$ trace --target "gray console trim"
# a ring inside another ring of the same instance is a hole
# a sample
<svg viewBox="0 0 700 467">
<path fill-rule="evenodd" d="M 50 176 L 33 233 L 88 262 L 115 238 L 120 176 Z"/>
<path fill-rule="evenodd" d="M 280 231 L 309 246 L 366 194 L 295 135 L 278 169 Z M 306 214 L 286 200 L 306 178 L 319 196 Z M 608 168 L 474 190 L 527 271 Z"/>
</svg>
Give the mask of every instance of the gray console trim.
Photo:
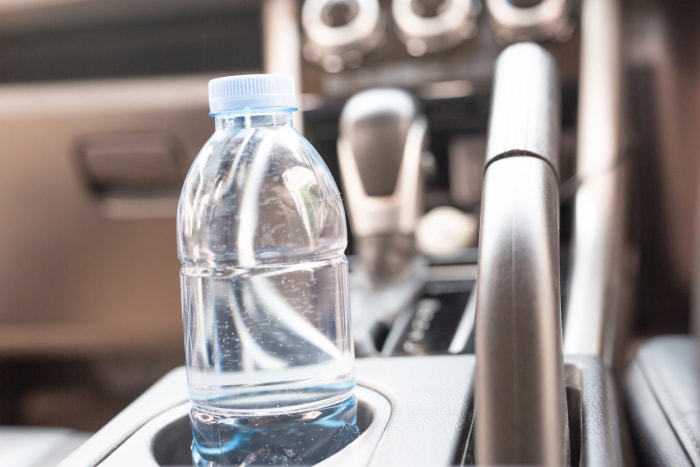
<svg viewBox="0 0 700 467">
<path fill-rule="evenodd" d="M 359 399 L 373 408 L 374 424 L 356 444 L 357 452 L 352 444 L 341 456 L 334 457 L 323 463 L 326 467 L 335 465 L 402 466 L 448 466 L 457 464 L 467 450 L 466 441 L 470 427 L 469 412 L 473 402 L 472 381 L 475 364 L 474 355 L 382 358 L 361 359 L 357 361 Z M 149 461 L 154 462 L 149 439 L 169 422 L 187 414 L 187 389 L 185 369 L 181 367 L 169 373 L 84 444 L 60 465 L 64 467 L 107 465 L 149 465 Z M 571 439 L 580 454 L 579 466 L 622 466 L 620 438 L 618 427 L 618 412 L 614 388 L 608 371 L 597 358 L 589 356 L 566 356 L 567 386 L 580 394 L 580 406 L 574 409 L 580 412 L 580 435 Z"/>
</svg>

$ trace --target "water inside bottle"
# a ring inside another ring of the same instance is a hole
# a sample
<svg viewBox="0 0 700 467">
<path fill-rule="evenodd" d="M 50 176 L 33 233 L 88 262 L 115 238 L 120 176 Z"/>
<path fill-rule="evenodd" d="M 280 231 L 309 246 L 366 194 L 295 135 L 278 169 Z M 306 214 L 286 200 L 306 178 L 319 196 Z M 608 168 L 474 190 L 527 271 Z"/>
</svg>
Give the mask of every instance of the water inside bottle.
<svg viewBox="0 0 700 467">
<path fill-rule="evenodd" d="M 193 405 L 190 418 L 193 430 L 193 442 L 192 449 L 194 462 L 198 467 L 217 465 L 311 465 L 320 462 L 336 453 L 349 444 L 359 436 L 359 430 L 356 423 L 357 405 L 355 397 L 352 396 L 344 401 L 327 407 L 295 413 L 269 416 L 232 417 L 223 412 L 212 413 Z"/>
<path fill-rule="evenodd" d="M 182 267 L 182 281 L 189 385 L 193 408 L 191 417 L 194 436 L 193 457 L 201 466 L 214 459 L 217 463 L 237 465 L 254 460 L 250 465 L 279 462 L 286 454 L 288 459 L 281 463 L 315 463 L 342 448 L 357 436 L 356 405 L 352 392 L 354 385 L 352 342 L 348 341 L 348 313 L 342 311 L 347 300 L 347 261 L 343 255 L 326 259 L 243 268 L 237 267 L 224 268 Z"/>
</svg>

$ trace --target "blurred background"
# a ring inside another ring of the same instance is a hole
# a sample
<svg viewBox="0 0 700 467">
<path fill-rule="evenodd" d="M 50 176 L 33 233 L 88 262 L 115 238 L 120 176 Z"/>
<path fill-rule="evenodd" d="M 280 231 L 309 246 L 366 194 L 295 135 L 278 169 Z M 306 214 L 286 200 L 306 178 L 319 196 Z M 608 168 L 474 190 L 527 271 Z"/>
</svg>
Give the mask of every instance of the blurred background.
<svg viewBox="0 0 700 467">
<path fill-rule="evenodd" d="M 614 62 L 621 76 L 614 94 L 620 103 L 618 141 L 614 157 L 594 168 L 577 166 L 578 133 L 582 64 L 581 1 L 485 1 L 235 0 L 0 0 L 0 397 L 0 425 L 59 426 L 94 432 L 167 371 L 184 363 L 174 215 L 180 188 L 191 160 L 214 129 L 207 107 L 207 80 L 217 76 L 268 71 L 293 73 L 300 84 L 301 117 L 297 123 L 325 159 L 348 200 L 337 157 L 340 112 L 351 95 L 369 88 L 391 86 L 410 91 L 428 120 L 428 142 L 423 160 L 422 214 L 438 207 L 453 207 L 472 221 L 471 231 L 450 251 L 435 255 L 428 241 L 419 248 L 435 264 L 473 265 L 476 260 L 476 237 L 493 65 L 498 53 L 511 41 L 529 39 L 541 42 L 556 58 L 562 81 L 561 222 L 563 301 L 568 304 L 574 202 L 580 187 L 613 170 L 620 178 L 612 199 L 620 252 L 613 280 L 600 276 L 604 305 L 598 306 L 596 284 L 581 292 L 593 309 L 617 306 L 613 344 L 619 348 L 609 358 L 618 366 L 634 340 L 660 333 L 688 333 L 700 133 L 694 127 L 700 119 L 700 7 L 697 3 L 644 0 L 610 2 L 619 14 L 611 18 L 621 44 Z M 559 4 L 561 14 L 513 26 L 504 7 L 521 13 L 542 3 Z M 443 15 L 457 19 L 434 32 L 425 20 Z M 586 37 L 595 37 L 596 25 L 589 25 Z M 428 237 L 435 234 L 436 225 L 427 225 Z M 348 253 L 357 255 L 353 238 Z"/>
</svg>

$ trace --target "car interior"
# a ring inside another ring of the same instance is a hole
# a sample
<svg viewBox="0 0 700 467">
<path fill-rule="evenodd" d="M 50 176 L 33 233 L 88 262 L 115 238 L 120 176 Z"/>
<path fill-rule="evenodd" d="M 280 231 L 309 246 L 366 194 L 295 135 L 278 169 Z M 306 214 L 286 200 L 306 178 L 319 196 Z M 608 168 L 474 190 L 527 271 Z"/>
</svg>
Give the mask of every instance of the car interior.
<svg viewBox="0 0 700 467">
<path fill-rule="evenodd" d="M 0 0 L 0 216 L 0 432 L 0 465 L 31 466 L 192 465 L 176 224 L 177 203 L 189 165 L 215 128 L 207 102 L 207 81 L 220 76 L 285 72 L 296 79 L 299 104 L 294 123 L 323 157 L 341 192 L 348 220 L 349 290 L 361 436 L 321 465 L 424 466 L 461 465 L 700 466 L 700 206 L 700 3 L 679 1 L 637 0 Z"/>
</svg>

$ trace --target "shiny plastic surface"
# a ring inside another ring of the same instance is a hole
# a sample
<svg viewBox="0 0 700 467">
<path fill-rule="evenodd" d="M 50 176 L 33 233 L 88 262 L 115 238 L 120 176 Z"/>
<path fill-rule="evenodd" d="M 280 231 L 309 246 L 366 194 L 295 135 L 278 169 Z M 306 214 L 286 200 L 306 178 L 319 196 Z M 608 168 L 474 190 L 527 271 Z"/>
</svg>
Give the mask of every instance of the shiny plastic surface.
<svg viewBox="0 0 700 467">
<path fill-rule="evenodd" d="M 183 318 L 194 443 L 194 459 L 203 466 L 211 458 L 226 463 L 239 463 L 267 445 L 281 446 L 281 451 L 306 462 L 318 462 L 356 437 L 353 352 L 349 328 L 345 219 L 338 189 L 317 152 L 291 125 L 291 109 L 263 109 L 247 113 L 216 116 L 216 131 L 196 158 L 184 183 L 178 213 L 178 253 L 183 265 L 181 271 Z M 324 433 L 337 432 L 331 443 L 322 443 L 316 427 Z M 254 428 L 265 419 L 265 429 Z M 328 444 L 328 450 L 319 451 L 319 446 Z"/>
</svg>

